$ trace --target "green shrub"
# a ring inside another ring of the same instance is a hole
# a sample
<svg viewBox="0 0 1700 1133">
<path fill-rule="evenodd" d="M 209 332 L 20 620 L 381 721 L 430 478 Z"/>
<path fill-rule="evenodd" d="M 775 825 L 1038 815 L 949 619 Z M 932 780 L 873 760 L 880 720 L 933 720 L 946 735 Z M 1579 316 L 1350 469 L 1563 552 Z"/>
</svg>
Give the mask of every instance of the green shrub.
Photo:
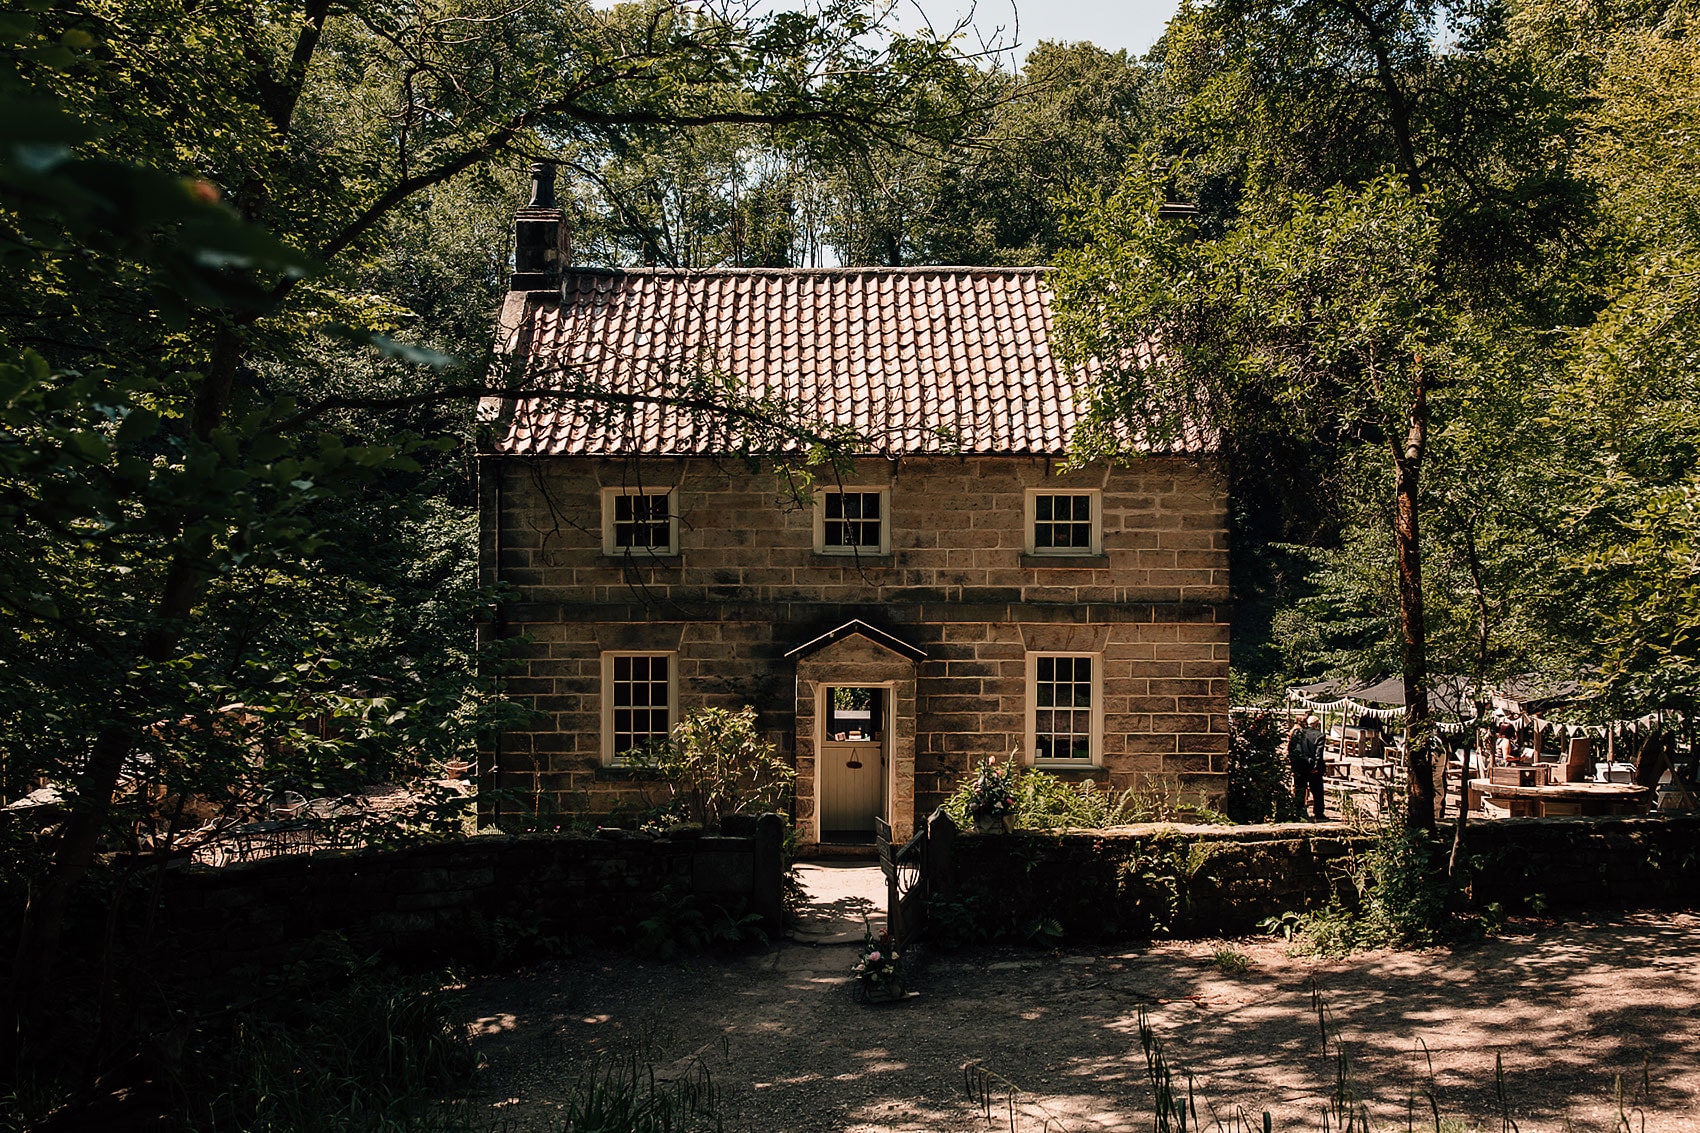
<svg viewBox="0 0 1700 1133">
<path fill-rule="evenodd" d="M 706 829 L 719 829 L 728 816 L 787 810 L 795 772 L 771 744 L 760 737 L 755 709 L 748 707 L 735 711 L 717 708 L 696 709 L 686 715 L 674 728 L 668 742 L 649 752 L 632 756 L 635 763 L 663 777 L 672 793 L 673 811 L 683 821 L 700 824 Z"/>
<path fill-rule="evenodd" d="M 475 1066 L 467 1034 L 452 1021 L 442 990 L 443 978 L 407 977 L 333 946 L 329 953 L 290 967 L 261 988 L 255 1001 L 197 1032 L 174 1083 L 182 1126 L 192 1129 L 237 1129 L 266 1131 L 432 1129 L 444 1124 L 430 1103 L 465 1087 Z"/>
<path fill-rule="evenodd" d="M 1047 830 L 1072 828 L 1094 829 L 1148 820 L 1141 812 L 1139 798 L 1133 790 L 1118 793 L 1100 788 L 1090 779 L 1072 782 L 1045 771 L 1033 769 L 1013 760 L 1001 767 L 1016 801 L 1012 817 L 1013 825 L 1019 829 Z M 977 776 L 965 776 L 943 808 L 959 828 L 972 828 Z"/>
<path fill-rule="evenodd" d="M 1292 936 L 1296 951 L 1338 956 L 1365 948 L 1431 945 L 1463 926 L 1452 924 L 1448 911 L 1450 890 L 1444 848 L 1433 833 L 1407 827 L 1402 805 L 1395 805 L 1377 820 L 1375 843 L 1350 867 L 1355 899 L 1349 902 L 1336 901 L 1316 912 L 1298 915 L 1298 931 Z"/>
<path fill-rule="evenodd" d="M 1232 714 L 1226 807 L 1228 817 L 1235 823 L 1254 823 L 1291 820 L 1300 817 L 1293 796 L 1291 774 L 1285 757 L 1286 721 L 1271 710 Z"/>
<path fill-rule="evenodd" d="M 1255 964 L 1247 954 L 1231 948 L 1223 948 L 1213 953 L 1212 962 L 1221 973 L 1228 975 L 1238 975 L 1247 973 Z"/>
</svg>

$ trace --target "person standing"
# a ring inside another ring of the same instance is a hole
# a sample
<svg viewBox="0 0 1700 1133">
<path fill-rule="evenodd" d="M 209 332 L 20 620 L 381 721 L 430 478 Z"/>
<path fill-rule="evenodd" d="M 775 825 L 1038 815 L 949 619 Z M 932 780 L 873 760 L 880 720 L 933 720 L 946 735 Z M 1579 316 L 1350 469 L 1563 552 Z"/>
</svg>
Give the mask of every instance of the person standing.
<svg viewBox="0 0 1700 1133">
<path fill-rule="evenodd" d="M 1287 753 L 1293 776 L 1294 794 L 1301 817 L 1305 814 L 1307 791 L 1312 801 L 1315 821 L 1325 821 L 1323 794 L 1324 745 L 1317 715 L 1309 714 L 1288 738 Z"/>
</svg>

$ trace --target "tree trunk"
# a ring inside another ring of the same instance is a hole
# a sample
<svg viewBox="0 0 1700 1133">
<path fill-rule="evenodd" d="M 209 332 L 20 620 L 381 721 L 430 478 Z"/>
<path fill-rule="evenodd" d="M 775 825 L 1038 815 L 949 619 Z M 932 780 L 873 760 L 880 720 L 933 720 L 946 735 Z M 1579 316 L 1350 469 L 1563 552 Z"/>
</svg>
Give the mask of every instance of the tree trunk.
<svg viewBox="0 0 1700 1133">
<path fill-rule="evenodd" d="M 1402 667 L 1406 702 L 1406 742 L 1409 773 L 1407 824 L 1414 828 L 1433 831 L 1436 822 L 1431 742 L 1433 728 L 1429 705 L 1419 523 L 1420 474 L 1426 442 L 1427 417 L 1426 378 L 1419 359 L 1410 421 L 1403 447 L 1394 449 L 1395 483 L 1395 532 Z"/>
<path fill-rule="evenodd" d="M 92 864 L 110 817 L 125 764 L 140 730 L 152 723 L 138 673 L 171 659 L 181 642 L 190 616 L 205 587 L 209 572 L 206 552 L 196 553 L 180 541 L 152 610 L 151 627 L 129 671 L 125 687 L 113 690 L 117 709 L 110 723 L 95 737 L 53 851 L 52 863 L 39 888 L 29 894 L 7 994 L 5 1021 L 8 1046 L 27 1037 L 36 1027 L 60 946 L 71 898 Z M 203 442 L 222 424 L 245 348 L 240 333 L 224 325 L 216 331 L 207 371 L 198 388 L 191 419 L 191 433 Z"/>
</svg>

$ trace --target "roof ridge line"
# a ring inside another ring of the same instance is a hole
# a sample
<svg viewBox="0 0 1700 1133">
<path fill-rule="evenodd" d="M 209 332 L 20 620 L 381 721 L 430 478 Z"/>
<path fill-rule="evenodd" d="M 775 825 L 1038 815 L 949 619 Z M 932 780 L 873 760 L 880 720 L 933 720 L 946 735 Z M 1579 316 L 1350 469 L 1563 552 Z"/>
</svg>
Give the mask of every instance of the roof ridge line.
<svg viewBox="0 0 1700 1133">
<path fill-rule="evenodd" d="M 943 274 L 970 275 L 1046 274 L 1057 270 L 1051 265 L 998 266 L 972 265 L 842 266 L 836 267 L 724 267 L 702 268 L 632 267 L 585 265 L 571 265 L 562 269 L 563 274 L 677 276 L 741 275 L 747 276 L 862 275 L 910 275 Z"/>
</svg>

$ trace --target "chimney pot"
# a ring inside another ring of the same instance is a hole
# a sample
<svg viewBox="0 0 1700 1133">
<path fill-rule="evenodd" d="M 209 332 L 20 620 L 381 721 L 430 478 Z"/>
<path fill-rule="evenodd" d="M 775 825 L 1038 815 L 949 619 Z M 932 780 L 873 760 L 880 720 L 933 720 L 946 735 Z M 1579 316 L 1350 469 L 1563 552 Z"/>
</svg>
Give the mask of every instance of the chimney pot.
<svg viewBox="0 0 1700 1133">
<path fill-rule="evenodd" d="M 555 194 L 556 166 L 553 162 L 539 161 L 530 165 L 531 186 L 527 208 L 557 208 Z"/>
<path fill-rule="evenodd" d="M 558 206 L 555 193 L 556 165 L 552 162 L 535 162 L 530 166 L 531 182 L 529 202 L 515 214 L 514 264 L 509 291 L 559 290 L 563 273 L 570 260 L 570 234 L 565 211 Z"/>
</svg>

